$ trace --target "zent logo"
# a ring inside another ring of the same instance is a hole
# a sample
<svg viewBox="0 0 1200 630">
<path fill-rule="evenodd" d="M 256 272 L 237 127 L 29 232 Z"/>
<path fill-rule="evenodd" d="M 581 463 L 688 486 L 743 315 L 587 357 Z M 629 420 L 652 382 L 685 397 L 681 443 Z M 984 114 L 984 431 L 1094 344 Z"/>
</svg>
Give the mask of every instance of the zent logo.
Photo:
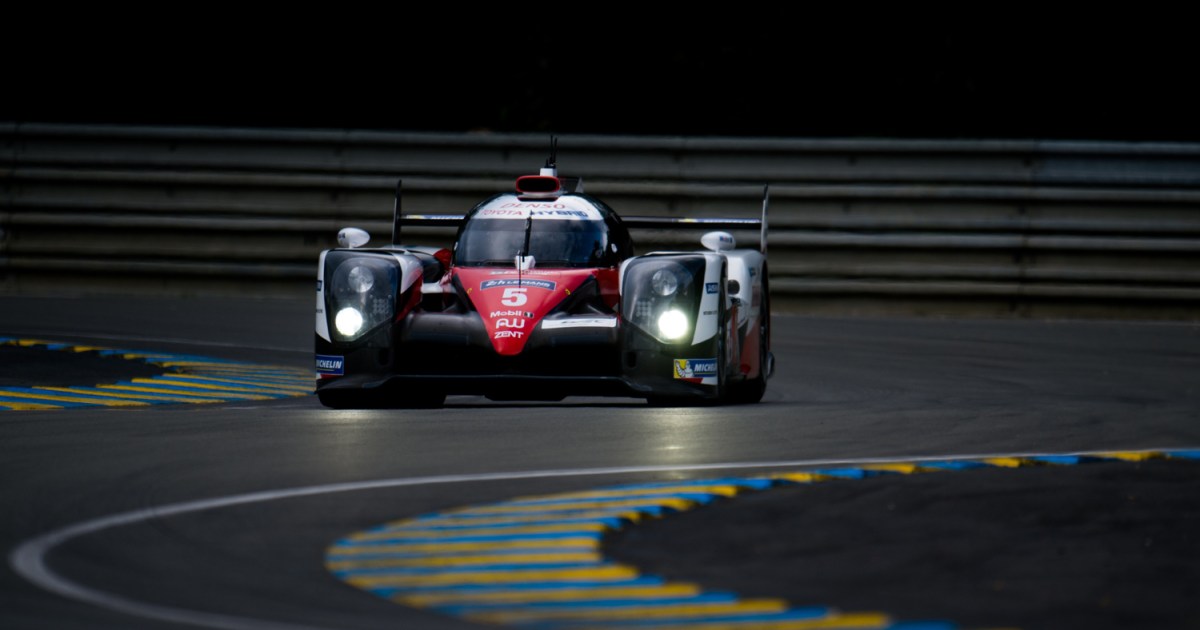
<svg viewBox="0 0 1200 630">
<path fill-rule="evenodd" d="M 494 334 L 494 339 L 516 338 L 518 339 L 523 338 L 524 333 L 516 331 L 496 331 Z"/>
</svg>

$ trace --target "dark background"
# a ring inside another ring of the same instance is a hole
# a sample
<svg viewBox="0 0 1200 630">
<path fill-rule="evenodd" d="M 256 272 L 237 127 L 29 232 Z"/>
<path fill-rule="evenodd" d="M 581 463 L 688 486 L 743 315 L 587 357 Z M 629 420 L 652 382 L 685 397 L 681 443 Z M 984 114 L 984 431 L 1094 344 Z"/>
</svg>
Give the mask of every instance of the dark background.
<svg viewBox="0 0 1200 630">
<path fill-rule="evenodd" d="M 881 12 L 865 5 L 824 13 L 727 5 L 703 13 L 693 7 L 651 12 L 636 5 L 529 5 L 486 15 L 464 5 L 423 5 L 419 14 L 399 6 L 358 13 L 251 15 L 236 7 L 162 15 L 76 16 L 60 27 L 61 16 L 17 16 L 6 26 L 7 94 L 0 98 L 0 120 L 21 121 L 347 128 L 405 130 L 825 137 L 1032 138 L 1200 141 L 1200 98 L 1196 94 L 1197 38 L 1190 19 L 1170 13 L 1146 14 L 1126 8 L 1119 14 L 1054 15 L 1010 5 L 974 7 L 971 12 Z"/>
</svg>

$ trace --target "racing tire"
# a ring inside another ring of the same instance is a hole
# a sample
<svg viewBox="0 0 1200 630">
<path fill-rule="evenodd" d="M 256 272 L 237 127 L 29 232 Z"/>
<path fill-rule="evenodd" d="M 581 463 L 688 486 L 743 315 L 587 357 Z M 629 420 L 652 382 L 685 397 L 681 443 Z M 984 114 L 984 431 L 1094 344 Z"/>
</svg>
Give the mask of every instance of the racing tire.
<svg viewBox="0 0 1200 630">
<path fill-rule="evenodd" d="M 767 379 L 772 367 L 772 361 L 770 355 L 770 306 L 766 285 L 764 281 L 763 294 L 763 306 L 761 310 L 759 329 L 757 337 L 759 362 L 758 376 L 739 383 L 732 384 L 729 389 L 729 402 L 736 404 L 752 404 L 760 402 L 765 392 L 767 384 Z"/>
</svg>

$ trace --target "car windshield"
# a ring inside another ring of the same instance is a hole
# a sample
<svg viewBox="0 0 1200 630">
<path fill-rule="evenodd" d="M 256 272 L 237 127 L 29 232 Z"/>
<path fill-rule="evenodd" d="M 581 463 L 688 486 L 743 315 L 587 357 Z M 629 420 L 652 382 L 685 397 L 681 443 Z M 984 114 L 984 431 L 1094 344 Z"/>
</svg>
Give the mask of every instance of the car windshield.
<svg viewBox="0 0 1200 630">
<path fill-rule="evenodd" d="M 604 221 L 536 219 L 531 222 L 530 252 L 539 267 L 587 267 L 606 266 L 607 229 Z M 526 220 L 475 218 L 466 225 L 459 238 L 455 253 L 455 264 L 465 266 L 513 266 L 515 258 L 524 245 Z"/>
</svg>

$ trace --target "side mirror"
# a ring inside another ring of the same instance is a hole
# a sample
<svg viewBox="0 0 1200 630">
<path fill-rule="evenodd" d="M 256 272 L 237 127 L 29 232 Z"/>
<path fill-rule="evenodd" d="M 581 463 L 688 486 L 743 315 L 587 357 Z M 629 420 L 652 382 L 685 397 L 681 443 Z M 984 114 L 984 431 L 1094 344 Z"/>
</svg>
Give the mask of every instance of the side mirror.
<svg viewBox="0 0 1200 630">
<path fill-rule="evenodd" d="M 370 239 L 369 233 L 359 228 L 348 227 L 342 229 L 338 232 L 337 239 L 339 247 L 346 248 L 356 248 L 366 245 Z"/>
</svg>

